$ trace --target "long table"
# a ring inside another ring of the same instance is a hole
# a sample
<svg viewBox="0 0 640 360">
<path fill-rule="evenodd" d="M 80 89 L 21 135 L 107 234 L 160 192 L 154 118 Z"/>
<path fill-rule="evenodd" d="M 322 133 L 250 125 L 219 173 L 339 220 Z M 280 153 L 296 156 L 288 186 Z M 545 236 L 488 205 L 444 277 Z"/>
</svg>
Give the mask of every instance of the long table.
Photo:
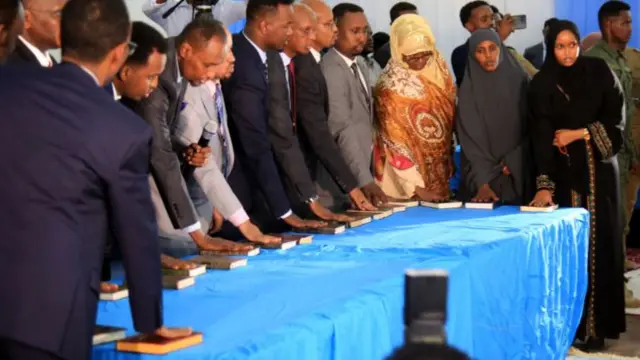
<svg viewBox="0 0 640 360">
<path fill-rule="evenodd" d="M 251 258 L 248 266 L 230 271 L 211 271 L 197 278 L 195 286 L 181 291 L 164 291 L 165 323 L 170 326 L 190 326 L 205 333 L 204 344 L 164 356 L 168 359 L 193 360 L 231 359 L 326 360 L 382 360 L 403 342 L 403 275 L 406 268 L 440 268 L 450 272 L 447 333 L 449 343 L 465 351 L 476 359 L 563 359 L 571 343 L 580 319 L 587 281 L 588 213 L 580 209 L 563 209 L 553 213 L 521 214 L 516 208 L 502 207 L 495 210 L 438 210 L 414 208 L 334 236 L 315 236 L 313 244 L 282 251 L 264 251 L 259 256 Z M 128 301 L 100 302 L 97 320 L 99 324 L 126 327 L 133 333 Z M 112 343 L 94 348 L 93 357 L 97 360 L 157 358 L 116 352 Z"/>
</svg>

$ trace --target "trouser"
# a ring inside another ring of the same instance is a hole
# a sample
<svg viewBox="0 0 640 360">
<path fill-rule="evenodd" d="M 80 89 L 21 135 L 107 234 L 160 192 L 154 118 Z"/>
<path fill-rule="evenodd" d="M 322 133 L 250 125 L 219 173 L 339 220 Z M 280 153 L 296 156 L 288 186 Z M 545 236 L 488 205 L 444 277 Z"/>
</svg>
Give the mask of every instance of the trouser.
<svg viewBox="0 0 640 360">
<path fill-rule="evenodd" d="M 63 359 L 50 353 L 13 340 L 5 339 L 0 339 L 0 359 L 5 360 L 61 360 Z"/>
<path fill-rule="evenodd" d="M 154 206 L 158 227 L 160 248 L 163 254 L 175 257 L 183 257 L 196 254 L 198 253 L 198 248 L 189 235 L 185 231 L 174 228 L 163 202 L 153 177 L 149 176 L 149 182 L 152 200 Z M 188 186 L 189 194 L 193 203 L 200 222 L 202 232 L 206 234 L 211 222 L 213 212 L 213 208 L 209 201 L 196 182 L 191 182 Z"/>
</svg>

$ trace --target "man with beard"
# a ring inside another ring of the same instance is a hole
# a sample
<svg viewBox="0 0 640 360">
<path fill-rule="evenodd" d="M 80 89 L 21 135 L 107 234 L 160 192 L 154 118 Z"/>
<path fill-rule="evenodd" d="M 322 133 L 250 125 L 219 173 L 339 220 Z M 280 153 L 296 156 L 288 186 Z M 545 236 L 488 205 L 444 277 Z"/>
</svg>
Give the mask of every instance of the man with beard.
<svg viewBox="0 0 640 360">
<path fill-rule="evenodd" d="M 624 221 L 625 229 L 623 238 L 618 240 L 624 243 L 629 229 L 628 225 L 634 208 L 638 188 L 636 182 L 630 182 L 630 172 L 639 168 L 638 153 L 632 134 L 632 121 L 634 117 L 635 109 L 632 92 L 633 79 L 631 70 L 624 56 L 624 52 L 631 37 L 632 25 L 631 9 L 629 5 L 621 1 L 609 1 L 602 5 L 598 13 L 598 18 L 602 39 L 584 54 L 588 56 L 598 57 L 605 60 L 620 82 L 623 90 L 626 110 L 625 118 L 624 141 L 622 148 L 617 156 L 619 165 L 621 192 L 621 202 L 624 208 Z M 634 298 L 633 293 L 627 288 L 625 300 L 627 307 L 640 307 L 640 300 Z M 634 187 L 629 190 L 629 186 Z"/>
<path fill-rule="evenodd" d="M 24 12 L 21 0 L 0 0 L 0 65 L 3 64 L 6 59 L 14 50 L 17 37 L 22 31 L 24 19 Z"/>
<path fill-rule="evenodd" d="M 16 45 L 16 49 L 8 59 L 9 63 L 16 62 L 28 62 L 38 64 L 44 67 L 50 67 L 57 63 L 49 53 L 49 50 L 60 48 L 60 27 L 61 11 L 68 0 L 24 0 L 25 12 L 24 28 Z"/>
<path fill-rule="evenodd" d="M 355 4 L 343 3 L 333 7 L 333 13 L 338 29 L 338 36 L 334 46 L 322 59 L 321 66 L 328 88 L 329 111 L 328 122 L 331 133 L 357 182 L 374 206 L 382 205 L 388 201 L 387 197 L 373 179 L 372 170 L 373 132 L 373 111 L 372 90 L 367 83 L 368 71 L 358 66 L 356 59 L 363 51 L 368 38 L 367 33 L 368 22 L 362 8 Z M 319 178 L 319 185 L 331 194 L 336 207 L 346 206 L 342 195 L 328 175 L 325 179 Z"/>
</svg>

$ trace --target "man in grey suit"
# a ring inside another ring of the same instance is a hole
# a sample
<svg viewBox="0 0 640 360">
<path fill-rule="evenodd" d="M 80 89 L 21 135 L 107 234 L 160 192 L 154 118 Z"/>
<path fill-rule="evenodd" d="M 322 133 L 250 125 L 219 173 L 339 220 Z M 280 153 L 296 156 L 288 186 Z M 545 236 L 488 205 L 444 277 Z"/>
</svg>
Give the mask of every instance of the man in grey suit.
<svg viewBox="0 0 640 360">
<path fill-rule="evenodd" d="M 321 66 L 328 88 L 330 111 L 328 121 L 330 130 L 340 149 L 341 153 L 357 180 L 358 184 L 370 201 L 376 206 L 387 202 L 387 197 L 374 181 L 371 170 L 373 142 L 373 103 L 370 89 L 365 79 L 367 79 L 366 70 L 359 67 L 356 61 L 357 56 L 362 53 L 367 40 L 367 19 L 362 8 L 353 4 L 343 3 L 332 8 L 338 29 L 338 38 L 333 48 L 322 58 Z M 329 176 L 323 176 L 327 181 L 320 177 L 319 182 L 321 187 L 331 193 L 336 202 L 345 202 L 340 198 L 342 194 Z"/>
<path fill-rule="evenodd" d="M 524 57 L 537 69 L 541 69 L 542 65 L 543 65 L 547 50 L 545 47 L 544 41 L 543 41 L 535 45 L 527 48 L 524 53 Z M 546 35 L 549 29 L 554 23 L 559 20 L 556 18 L 551 18 L 546 20 L 543 26 L 542 35 L 543 33 L 543 39 L 546 38 Z"/>
<path fill-rule="evenodd" d="M 226 180 L 232 170 L 235 158 L 227 121 L 227 116 L 219 79 L 229 78 L 233 72 L 234 68 L 235 58 L 232 51 L 232 35 L 226 30 L 227 37 L 225 49 L 226 58 L 224 62 L 213 69 L 210 81 L 198 86 L 188 83 L 184 98 L 185 107 L 180 113 L 172 138 L 174 142 L 185 147 L 198 142 L 205 130 L 213 134 L 209 142 L 209 146 L 212 150 L 209 156 L 209 160 L 201 167 L 195 169 L 192 177 L 186 179 L 189 193 L 194 203 L 210 202 L 215 210 L 214 223 L 212 231 L 216 232 L 221 228 L 223 219 L 227 220 L 238 229 L 244 238 L 250 241 L 258 243 L 279 243 L 279 238 L 263 234 L 257 226 L 252 223 L 248 215 Z"/>
<path fill-rule="evenodd" d="M 212 217 L 206 215 L 207 203 L 198 204 L 201 211 L 197 214 L 187 191 L 180 168 L 180 161 L 175 151 L 184 154 L 187 161 L 195 165 L 201 165 L 197 159 L 206 159 L 210 149 L 203 149 L 193 143 L 187 148 L 178 149 L 172 144 L 170 135 L 175 126 L 176 120 L 184 105 L 183 100 L 187 84 L 203 84 L 208 78 L 210 69 L 222 63 L 225 58 L 224 48 L 226 40 L 224 25 L 217 21 L 202 19 L 190 23 L 177 38 L 168 39 L 167 66 L 160 77 L 158 87 L 146 98 L 138 102 L 122 100 L 125 104 L 133 109 L 150 124 L 154 131 L 151 156 L 151 174 L 150 182 L 160 234 L 161 247 L 167 252 L 175 256 L 180 256 L 185 254 L 173 252 L 174 245 L 178 245 L 177 251 L 181 251 L 186 242 L 188 252 L 191 243 L 183 240 L 188 236 L 200 249 L 217 250 L 243 250 L 251 247 L 209 237 L 202 230 L 201 222 L 208 223 Z"/>
</svg>

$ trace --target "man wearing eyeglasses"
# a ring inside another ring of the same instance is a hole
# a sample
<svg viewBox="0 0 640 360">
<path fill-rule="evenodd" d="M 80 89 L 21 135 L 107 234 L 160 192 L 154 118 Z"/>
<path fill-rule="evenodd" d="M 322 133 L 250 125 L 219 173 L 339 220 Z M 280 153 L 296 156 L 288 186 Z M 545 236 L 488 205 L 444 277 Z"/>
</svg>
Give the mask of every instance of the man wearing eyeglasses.
<svg viewBox="0 0 640 360">
<path fill-rule="evenodd" d="M 60 21 L 62 9 L 68 0 L 24 0 L 24 27 L 17 43 L 16 48 L 8 59 L 8 63 L 13 63 L 24 62 L 38 64 L 44 67 L 50 67 L 56 64 L 55 59 L 49 54 L 49 50 L 60 48 Z"/>
</svg>

